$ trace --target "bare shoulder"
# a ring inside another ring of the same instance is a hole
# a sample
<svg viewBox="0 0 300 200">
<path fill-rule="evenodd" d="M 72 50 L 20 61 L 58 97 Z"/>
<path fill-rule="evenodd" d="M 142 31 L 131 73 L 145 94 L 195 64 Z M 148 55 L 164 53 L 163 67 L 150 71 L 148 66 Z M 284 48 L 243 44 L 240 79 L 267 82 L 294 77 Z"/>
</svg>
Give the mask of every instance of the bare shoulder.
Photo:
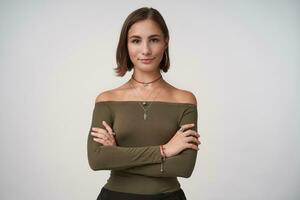
<svg viewBox="0 0 300 200">
<path fill-rule="evenodd" d="M 97 95 L 95 102 L 105 101 L 109 101 L 115 99 L 116 95 L 117 97 L 118 90 L 116 89 L 112 89 L 110 90 L 106 90 Z"/>
<path fill-rule="evenodd" d="M 176 89 L 175 92 L 175 96 L 178 102 L 188 103 L 193 104 L 197 106 L 197 101 L 196 97 L 191 91 L 180 89 Z"/>
<path fill-rule="evenodd" d="M 96 98 L 95 102 L 108 101 L 111 97 L 111 90 L 108 90 L 104 91 L 97 95 Z"/>
<path fill-rule="evenodd" d="M 122 96 L 124 92 L 124 88 L 125 88 L 123 84 L 122 86 L 115 88 L 114 88 L 110 90 L 106 90 L 97 95 L 95 102 L 105 101 L 118 100 L 119 100 L 121 96 Z"/>
</svg>

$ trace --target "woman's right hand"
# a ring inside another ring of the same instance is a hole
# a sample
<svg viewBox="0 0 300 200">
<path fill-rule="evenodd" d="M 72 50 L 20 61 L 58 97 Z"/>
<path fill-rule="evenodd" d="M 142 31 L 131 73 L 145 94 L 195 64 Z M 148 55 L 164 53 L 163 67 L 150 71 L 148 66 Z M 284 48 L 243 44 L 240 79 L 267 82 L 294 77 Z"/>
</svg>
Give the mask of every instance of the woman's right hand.
<svg viewBox="0 0 300 200">
<path fill-rule="evenodd" d="M 195 131 L 188 128 L 191 128 L 195 125 L 193 124 L 184 124 L 186 125 L 182 125 L 181 127 L 171 139 L 169 142 L 163 145 L 164 149 L 164 152 L 166 157 L 170 157 L 178 154 L 185 149 L 189 148 L 197 150 L 199 150 L 198 145 L 201 144 L 200 139 L 199 141 L 200 134 L 199 134 Z"/>
</svg>

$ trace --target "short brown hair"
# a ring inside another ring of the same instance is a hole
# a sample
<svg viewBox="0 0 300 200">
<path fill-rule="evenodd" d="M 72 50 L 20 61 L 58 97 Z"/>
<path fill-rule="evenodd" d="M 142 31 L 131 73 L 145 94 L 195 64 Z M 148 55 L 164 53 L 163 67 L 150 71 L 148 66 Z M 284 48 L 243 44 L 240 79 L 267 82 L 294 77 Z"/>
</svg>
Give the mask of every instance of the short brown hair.
<svg viewBox="0 0 300 200">
<path fill-rule="evenodd" d="M 131 62 L 128 51 L 127 44 L 128 31 L 133 24 L 139 21 L 150 19 L 157 23 L 161 30 L 164 36 L 164 39 L 169 39 L 169 32 L 166 24 L 161 14 L 156 9 L 149 7 L 143 7 L 136 10 L 129 14 L 122 26 L 121 32 L 117 49 L 116 56 L 117 67 L 115 68 L 114 69 L 117 74 L 117 76 L 121 76 L 121 77 L 125 75 L 127 71 L 131 71 L 133 67 L 133 63 Z M 160 68 L 163 72 L 167 72 L 169 68 L 170 64 L 169 53 L 169 44 L 165 50 L 164 55 L 162 59 L 160 64 Z"/>
</svg>

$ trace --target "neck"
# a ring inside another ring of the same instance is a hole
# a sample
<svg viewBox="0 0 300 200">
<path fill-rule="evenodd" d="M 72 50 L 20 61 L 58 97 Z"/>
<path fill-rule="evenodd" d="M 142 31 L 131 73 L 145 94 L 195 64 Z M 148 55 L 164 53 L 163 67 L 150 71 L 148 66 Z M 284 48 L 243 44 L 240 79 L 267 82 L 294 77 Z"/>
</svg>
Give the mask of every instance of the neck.
<svg viewBox="0 0 300 200">
<path fill-rule="evenodd" d="M 136 70 L 135 69 L 132 75 L 135 79 L 141 82 L 150 82 L 156 79 L 160 76 L 161 76 L 161 75 L 160 71 L 156 71 L 144 72 L 143 70 L 143 72 Z"/>
<path fill-rule="evenodd" d="M 150 89 L 150 90 L 155 88 L 164 82 L 163 77 L 161 77 L 161 73 L 159 71 L 151 72 L 142 72 L 142 73 L 138 71 L 134 71 L 132 75 L 132 78 L 130 79 L 130 83 L 134 85 L 135 87 L 139 88 Z M 146 87 L 141 83 L 138 82 L 148 83 L 147 85 Z M 134 78 L 135 80 L 132 79 Z M 153 82 L 151 83 L 148 82 Z"/>
</svg>

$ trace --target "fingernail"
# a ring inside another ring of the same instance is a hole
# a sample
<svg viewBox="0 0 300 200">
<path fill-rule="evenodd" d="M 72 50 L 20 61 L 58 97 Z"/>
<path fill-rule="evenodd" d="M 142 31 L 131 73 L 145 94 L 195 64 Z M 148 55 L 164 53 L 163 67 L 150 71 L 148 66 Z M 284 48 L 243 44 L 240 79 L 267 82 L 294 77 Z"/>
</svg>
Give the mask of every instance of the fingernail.
<svg viewBox="0 0 300 200">
<path fill-rule="evenodd" d="M 105 121 L 102 121 L 102 123 L 105 123 Z"/>
</svg>

